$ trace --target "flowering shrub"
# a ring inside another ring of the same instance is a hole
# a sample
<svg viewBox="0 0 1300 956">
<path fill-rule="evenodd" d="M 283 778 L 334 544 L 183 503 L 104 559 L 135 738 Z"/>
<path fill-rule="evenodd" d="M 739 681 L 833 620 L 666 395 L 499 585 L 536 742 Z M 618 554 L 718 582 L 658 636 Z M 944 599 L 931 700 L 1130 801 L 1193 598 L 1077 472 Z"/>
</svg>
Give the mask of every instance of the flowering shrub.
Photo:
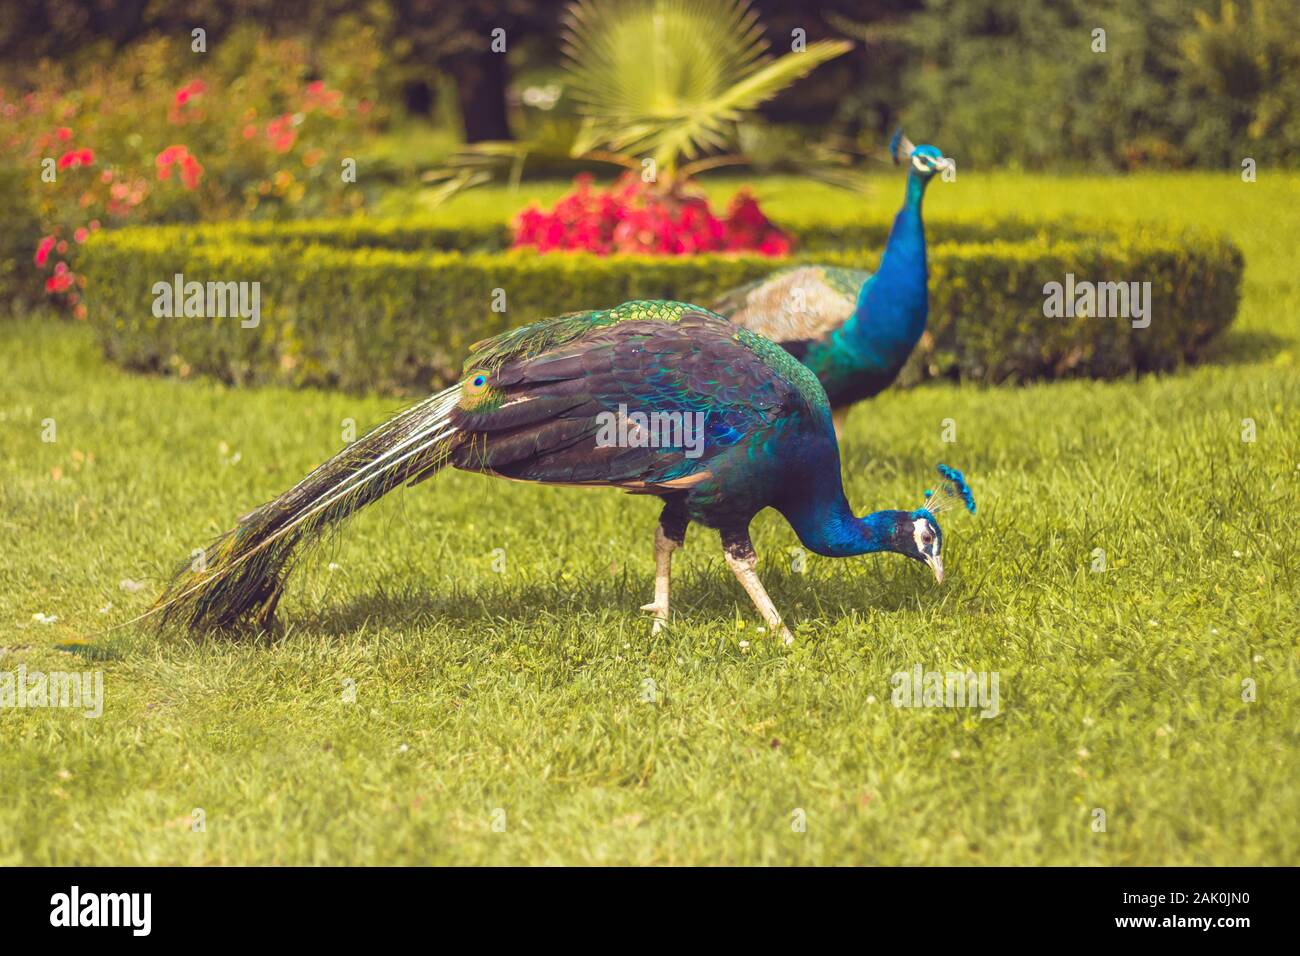
<svg viewBox="0 0 1300 956">
<path fill-rule="evenodd" d="M 74 270 L 77 247 L 96 229 L 128 222 L 189 221 L 241 217 L 278 219 L 351 212 L 365 202 L 365 192 L 341 178 L 341 162 L 357 154 L 362 139 L 379 120 L 371 81 L 381 55 L 365 31 L 353 31 L 342 41 L 349 49 L 318 57 L 320 62 L 345 64 L 339 83 L 311 77 L 307 51 L 297 40 L 267 40 L 252 31 L 237 31 L 201 57 L 167 39 L 145 40 L 117 56 L 111 63 L 65 68 L 46 63 L 31 71 L 20 94 L 0 87 L 0 170 L 3 181 L 23 184 L 16 201 L 30 204 L 39 232 L 6 240 L 0 256 L 16 248 L 44 275 L 44 290 L 85 318 L 79 291 L 85 282 Z"/>
<path fill-rule="evenodd" d="M 516 216 L 514 247 L 532 247 L 542 252 L 561 250 L 585 251 L 603 255 L 622 252 L 672 256 L 706 252 L 757 252 L 771 257 L 789 254 L 793 240 L 769 221 L 751 195 L 743 191 L 734 197 L 724 217 L 716 216 L 703 196 L 678 190 L 666 191 L 654 188 L 629 171 L 607 190 L 593 190 L 591 175 L 578 175 L 573 191 L 559 200 L 549 213 L 533 205 Z"/>
</svg>

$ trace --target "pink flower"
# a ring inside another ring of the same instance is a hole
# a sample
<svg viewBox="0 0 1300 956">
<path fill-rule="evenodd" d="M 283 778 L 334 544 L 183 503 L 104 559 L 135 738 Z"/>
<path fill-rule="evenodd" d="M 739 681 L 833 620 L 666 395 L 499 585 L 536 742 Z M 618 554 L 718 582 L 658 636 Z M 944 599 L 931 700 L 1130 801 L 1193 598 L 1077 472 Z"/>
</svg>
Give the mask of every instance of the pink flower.
<svg viewBox="0 0 1300 956">
<path fill-rule="evenodd" d="M 156 162 L 158 180 L 163 181 L 170 179 L 173 165 L 179 165 L 182 184 L 188 189 L 196 189 L 204 170 L 202 165 L 188 150 L 184 145 L 177 144 L 168 147 L 157 155 Z"/>
<path fill-rule="evenodd" d="M 175 104 L 178 106 L 183 106 L 191 99 L 206 92 L 206 84 L 200 79 L 196 79 L 191 82 L 177 91 L 175 95 Z"/>
<path fill-rule="evenodd" d="M 57 160 L 57 169 L 66 169 L 92 165 L 94 161 L 94 150 L 88 149 L 72 150 L 66 152 Z"/>
<path fill-rule="evenodd" d="M 89 235 L 89 231 L 84 227 L 80 227 L 75 230 L 74 235 L 74 240 L 78 243 L 84 243 Z"/>
<path fill-rule="evenodd" d="M 533 247 L 540 251 L 579 250 L 601 255 L 617 252 L 662 255 L 683 255 L 724 250 L 757 251 L 765 255 L 785 255 L 791 248 L 790 238 L 770 223 L 751 196 L 744 192 L 733 201 L 725 219 L 714 214 L 705 197 L 678 192 L 664 193 L 641 181 L 635 174 L 626 174 L 607 190 L 594 190 L 589 174 L 576 177 L 573 190 L 548 211 L 533 206 L 522 211 L 515 220 L 515 247 Z"/>
<path fill-rule="evenodd" d="M 45 266 L 51 252 L 54 248 L 57 239 L 52 235 L 47 235 L 40 240 L 34 258 L 35 264 L 41 267 Z"/>
<path fill-rule="evenodd" d="M 187 189 L 192 190 L 197 187 L 204 171 L 203 167 L 194 156 L 187 154 L 181 162 L 181 173 L 183 184 Z"/>
</svg>

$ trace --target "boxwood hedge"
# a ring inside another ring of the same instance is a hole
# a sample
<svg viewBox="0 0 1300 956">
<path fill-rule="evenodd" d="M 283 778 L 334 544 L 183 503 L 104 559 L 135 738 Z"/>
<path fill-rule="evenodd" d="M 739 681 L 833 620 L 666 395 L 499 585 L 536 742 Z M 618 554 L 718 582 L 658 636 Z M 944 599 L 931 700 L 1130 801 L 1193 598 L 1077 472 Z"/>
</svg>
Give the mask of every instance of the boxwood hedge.
<svg viewBox="0 0 1300 956">
<path fill-rule="evenodd" d="M 417 221 L 323 220 L 288 223 L 239 223 L 194 227 L 140 227 L 95 235 L 82 252 L 87 304 L 108 356 L 132 368 L 185 374 L 204 373 L 235 383 L 281 383 L 417 394 L 455 379 L 468 344 L 506 328 L 573 309 L 609 306 L 631 298 L 674 298 L 706 304 L 721 291 L 765 274 L 781 264 L 761 257 L 711 255 L 679 258 L 607 257 L 505 250 L 508 235 L 499 225 Z M 1192 357 L 1235 316 L 1243 266 L 1241 252 L 1222 236 L 1147 226 L 1117 229 L 1075 220 L 1060 222 L 959 219 L 929 221 L 931 313 L 928 332 L 903 378 L 947 375 L 987 382 L 1018 381 L 1073 375 L 1108 377 L 1168 368 Z M 1064 281 L 1068 272 L 1083 282 L 1151 282 L 1151 323 L 1135 329 L 1126 318 L 1048 318 L 1043 285 Z M 260 323 L 245 329 L 238 318 L 171 318 L 155 316 L 153 288 L 180 273 L 190 282 L 260 282 Z M 802 227 L 800 259 L 874 269 L 888 226 L 862 227 L 845 222 Z"/>
</svg>

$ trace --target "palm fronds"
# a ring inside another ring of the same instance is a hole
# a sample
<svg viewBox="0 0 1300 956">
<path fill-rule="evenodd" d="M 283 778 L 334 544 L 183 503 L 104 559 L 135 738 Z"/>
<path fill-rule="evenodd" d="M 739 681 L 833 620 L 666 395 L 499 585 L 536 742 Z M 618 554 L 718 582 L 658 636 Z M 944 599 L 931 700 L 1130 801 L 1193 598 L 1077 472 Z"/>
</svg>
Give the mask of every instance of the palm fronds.
<svg viewBox="0 0 1300 956">
<path fill-rule="evenodd" d="M 711 152 L 725 150 L 735 142 L 735 125 L 744 115 L 820 65 L 852 48 L 845 40 L 818 41 L 774 60 L 767 56 L 767 45 L 757 15 L 745 0 L 580 0 L 569 7 L 563 48 L 571 91 L 586 122 L 573 148 L 576 156 L 597 148 L 649 156 L 669 176 L 681 163 Z"/>
</svg>

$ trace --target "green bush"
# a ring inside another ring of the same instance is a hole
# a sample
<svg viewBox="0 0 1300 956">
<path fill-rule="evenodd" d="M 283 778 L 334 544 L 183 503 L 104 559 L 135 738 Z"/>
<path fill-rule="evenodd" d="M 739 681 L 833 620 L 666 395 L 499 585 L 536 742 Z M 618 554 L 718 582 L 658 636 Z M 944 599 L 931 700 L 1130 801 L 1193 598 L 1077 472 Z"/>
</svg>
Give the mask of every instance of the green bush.
<svg viewBox="0 0 1300 956">
<path fill-rule="evenodd" d="M 673 298 L 708 304 L 719 292 L 772 271 L 779 264 L 762 257 L 700 256 L 680 258 L 609 257 L 494 250 L 506 240 L 501 227 L 339 220 L 278 224 L 244 223 L 205 227 L 139 227 L 95 235 L 84 250 L 88 305 L 107 354 L 128 367 L 181 374 L 204 373 L 235 383 L 280 383 L 419 394 L 455 378 L 468 345 L 499 330 L 578 308 L 607 307 L 632 298 Z M 1084 222 L 979 221 L 973 218 L 931 223 L 931 330 L 904 377 L 952 376 L 989 382 L 1081 375 L 1108 377 L 1171 367 L 1194 356 L 1235 315 L 1242 269 L 1242 254 L 1223 237 L 1142 226 L 1118 234 Z M 1134 330 L 1127 319 L 1045 317 L 1043 286 L 1068 274 L 1091 281 L 1151 281 L 1151 327 Z M 180 273 L 189 281 L 258 281 L 262 292 L 259 327 L 243 329 L 238 318 L 160 318 L 153 316 L 153 286 Z M 848 221 L 804 229 L 802 259 L 874 269 L 887 228 L 853 226 Z"/>
<path fill-rule="evenodd" d="M 484 215 L 478 207 L 468 204 L 459 208 L 447 207 L 434 215 L 394 218 L 324 218 L 287 221 L 238 221 L 215 226 L 177 225 L 159 228 L 158 233 L 184 245 L 244 243 L 255 245 L 313 244 L 344 249 L 369 248 L 409 251 L 437 250 L 467 252 L 504 251 L 511 246 L 511 224 Z M 778 225 L 795 235 L 798 252 L 883 248 L 892 225 L 886 220 L 864 221 L 860 208 L 848 201 L 836 207 L 821 203 L 784 211 Z M 991 224 L 982 212 L 936 219 L 928 217 L 926 228 L 930 243 L 987 241 L 993 238 L 1041 241 L 1090 238 L 1111 227 L 1079 220 L 1045 222 L 1007 218 Z"/>
<path fill-rule="evenodd" d="M 0 303 L 5 306 L 0 315 L 8 316 L 14 313 L 13 305 L 33 302 L 39 297 L 40 283 L 32 258 L 41 234 L 39 213 L 31 196 L 34 181 L 37 177 L 34 166 L 25 172 L 16 167 L 0 163 L 0 195 L 6 198 L 0 209 Z"/>
</svg>

